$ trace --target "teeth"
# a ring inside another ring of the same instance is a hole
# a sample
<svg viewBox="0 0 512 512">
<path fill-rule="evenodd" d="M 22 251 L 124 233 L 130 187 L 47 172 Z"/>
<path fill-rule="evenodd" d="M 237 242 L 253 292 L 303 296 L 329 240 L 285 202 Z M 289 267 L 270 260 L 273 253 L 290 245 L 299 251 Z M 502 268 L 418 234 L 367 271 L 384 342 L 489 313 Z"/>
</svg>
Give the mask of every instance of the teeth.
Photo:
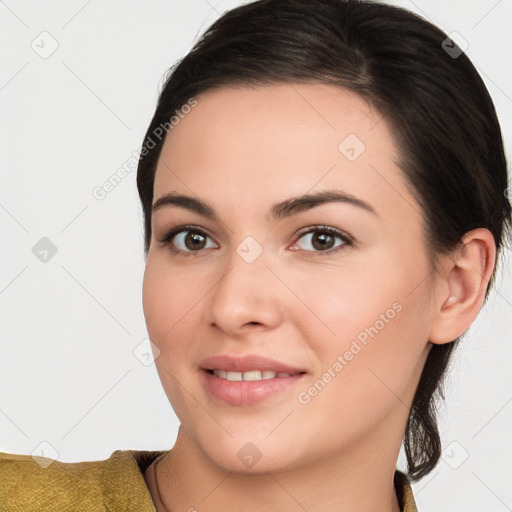
<svg viewBox="0 0 512 512">
<path fill-rule="evenodd" d="M 289 377 L 291 374 L 283 372 L 266 371 L 255 370 L 244 372 L 226 372 L 228 371 L 214 369 L 213 372 L 215 376 L 232 381 L 252 381 L 272 379 L 277 377 L 280 378 Z"/>
<path fill-rule="evenodd" d="M 262 372 L 258 370 L 253 370 L 255 371 L 250 371 L 238 374 L 241 376 L 240 380 L 242 380 L 242 375 L 244 381 L 251 381 L 262 380 Z"/>
</svg>

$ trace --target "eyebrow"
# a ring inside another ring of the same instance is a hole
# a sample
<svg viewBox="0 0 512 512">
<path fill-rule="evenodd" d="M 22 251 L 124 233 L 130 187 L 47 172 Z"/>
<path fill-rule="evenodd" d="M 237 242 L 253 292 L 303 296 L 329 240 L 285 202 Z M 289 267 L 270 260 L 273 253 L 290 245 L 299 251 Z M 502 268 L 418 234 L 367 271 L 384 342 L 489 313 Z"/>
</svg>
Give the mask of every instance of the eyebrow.
<svg viewBox="0 0 512 512">
<path fill-rule="evenodd" d="M 358 207 L 375 215 L 379 216 L 372 206 L 360 199 L 350 194 L 336 190 L 329 190 L 297 197 L 293 197 L 272 205 L 270 209 L 270 218 L 267 213 L 267 219 L 271 219 L 280 220 L 297 214 L 306 211 L 323 204 L 337 202 L 348 204 Z M 213 207 L 200 199 L 181 194 L 170 192 L 160 197 L 152 206 L 152 213 L 153 213 L 167 206 L 172 206 L 186 209 L 213 220 L 220 220 Z"/>
</svg>

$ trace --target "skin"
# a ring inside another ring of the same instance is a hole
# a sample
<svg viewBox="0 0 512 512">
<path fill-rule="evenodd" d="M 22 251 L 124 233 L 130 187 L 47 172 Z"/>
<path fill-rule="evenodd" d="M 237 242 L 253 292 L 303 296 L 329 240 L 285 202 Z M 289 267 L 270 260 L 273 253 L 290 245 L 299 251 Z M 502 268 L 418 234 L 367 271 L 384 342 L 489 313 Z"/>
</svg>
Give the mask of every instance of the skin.
<svg viewBox="0 0 512 512">
<path fill-rule="evenodd" d="M 450 342 L 467 329 L 480 309 L 495 260 L 495 247 L 489 230 L 477 229 L 467 233 L 458 251 L 439 258 L 438 273 L 433 273 L 428 259 L 421 212 L 397 163 L 400 159 L 387 122 L 358 95 L 332 85 L 282 84 L 269 86 L 224 88 L 197 96 L 197 106 L 168 133 L 157 168 L 153 201 L 172 191 L 198 197 L 210 204 L 219 215 L 219 222 L 171 205 L 155 211 L 143 285 L 143 306 L 149 335 L 156 348 L 156 364 L 162 385 L 181 424 L 175 446 L 144 474 L 157 510 L 235 511 L 243 504 L 243 511 L 400 511 L 392 480 L 416 385 L 432 344 Z M 201 384 L 199 362 L 216 354 L 259 354 L 306 369 L 307 373 L 293 388 L 254 406 L 233 406 L 216 401 Z M 328 203 L 275 222 L 267 214 L 272 204 L 294 196 L 335 189 L 365 200 L 377 213 L 346 203 Z M 305 405 L 297 395 L 312 386 L 347 351 L 360 333 L 375 324 L 395 303 L 402 307 L 365 346 Z M 188 231 L 174 239 L 175 247 L 193 255 L 181 258 L 157 243 L 170 228 L 192 223 L 209 235 L 198 253 L 183 240 Z M 355 243 L 344 246 L 336 234 L 323 251 L 303 232 L 316 225 L 331 226 L 350 235 Z M 355 134 L 367 148 L 352 162 L 337 148 L 348 134 Z M 235 249 L 249 235 L 264 249 L 254 262 L 248 264 Z M 251 468 L 243 464 L 236 453 L 251 441 L 263 456 Z M 157 496 L 156 478 L 162 497 Z"/>
</svg>

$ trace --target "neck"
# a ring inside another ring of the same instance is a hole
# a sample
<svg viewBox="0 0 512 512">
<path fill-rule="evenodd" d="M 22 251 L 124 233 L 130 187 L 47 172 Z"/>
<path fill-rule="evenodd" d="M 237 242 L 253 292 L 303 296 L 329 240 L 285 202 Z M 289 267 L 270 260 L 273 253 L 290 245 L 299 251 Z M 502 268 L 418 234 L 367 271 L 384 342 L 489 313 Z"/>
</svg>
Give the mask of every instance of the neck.
<svg viewBox="0 0 512 512">
<path fill-rule="evenodd" d="M 212 512 L 231 510 L 243 503 L 243 510 L 247 512 L 265 511 L 274 512 L 283 510 L 317 512 L 351 512 L 355 510 L 366 512 L 377 510 L 384 512 L 400 512 L 393 480 L 401 439 L 396 437 L 386 446 L 383 442 L 383 438 L 378 435 L 370 442 L 366 441 L 364 447 L 353 447 L 350 451 L 330 456 L 297 469 L 280 472 L 276 471 L 248 475 L 224 470 L 208 459 L 181 426 L 174 447 L 157 462 L 145 476 L 158 512 L 207 510 Z"/>
</svg>

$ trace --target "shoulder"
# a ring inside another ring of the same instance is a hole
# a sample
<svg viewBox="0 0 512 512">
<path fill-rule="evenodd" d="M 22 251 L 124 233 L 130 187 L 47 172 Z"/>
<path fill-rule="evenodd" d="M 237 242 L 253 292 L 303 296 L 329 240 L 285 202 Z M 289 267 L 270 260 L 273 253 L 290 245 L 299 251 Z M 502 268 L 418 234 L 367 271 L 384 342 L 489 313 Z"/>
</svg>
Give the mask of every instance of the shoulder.
<svg viewBox="0 0 512 512">
<path fill-rule="evenodd" d="M 417 506 L 414 497 L 412 489 L 412 484 L 410 479 L 408 475 L 401 471 L 396 468 L 394 476 L 394 483 L 395 489 L 400 507 L 401 512 L 418 512 Z"/>
<path fill-rule="evenodd" d="M 0 502 L 5 510 L 58 511 L 66 510 L 85 511 L 111 511 L 136 510 L 154 512 L 154 506 L 143 477 L 143 471 L 162 451 L 124 450 L 116 450 L 105 460 L 77 462 L 64 462 L 42 457 L 0 452 Z"/>
</svg>

